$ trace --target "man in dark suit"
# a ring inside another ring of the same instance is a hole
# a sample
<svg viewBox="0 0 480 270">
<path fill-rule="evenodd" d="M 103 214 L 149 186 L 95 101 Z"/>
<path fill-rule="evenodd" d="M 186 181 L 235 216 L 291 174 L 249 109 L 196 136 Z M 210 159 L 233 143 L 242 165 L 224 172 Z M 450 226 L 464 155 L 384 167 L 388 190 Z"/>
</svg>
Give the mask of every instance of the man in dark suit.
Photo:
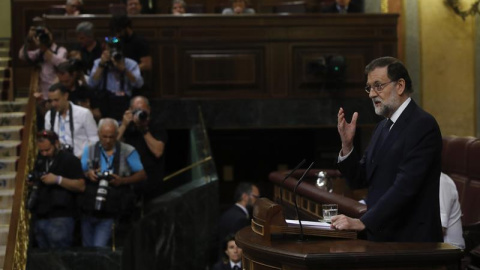
<svg viewBox="0 0 480 270">
<path fill-rule="evenodd" d="M 336 0 L 333 4 L 329 5 L 322 9 L 322 13 L 338 13 L 342 14 L 351 13 L 358 13 L 362 12 L 362 8 L 355 1 L 351 3 L 351 0 Z"/>
<path fill-rule="evenodd" d="M 234 199 L 236 203 L 227 210 L 221 217 L 219 221 L 218 232 L 218 238 L 221 242 L 227 236 L 235 233 L 244 227 L 249 226 L 251 217 L 251 211 L 256 200 L 260 195 L 258 187 L 254 184 L 242 182 L 237 187 L 234 194 Z M 225 252 L 222 249 L 221 252 Z"/>
<path fill-rule="evenodd" d="M 398 242 L 442 242 L 442 232 L 439 211 L 439 181 L 441 166 L 441 156 L 442 140 L 439 126 L 433 117 L 416 105 L 410 96 L 413 91 L 412 83 L 407 70 L 400 61 L 392 57 L 383 57 L 373 60 L 365 69 L 367 80 L 366 90 L 372 100 L 376 114 L 387 118 L 379 123 L 362 158 L 353 145 L 358 115 L 355 111 L 349 124 L 346 120 L 344 111 L 341 107 L 338 114 L 338 130 L 342 143 L 342 149 L 339 156 L 339 168 L 353 188 L 368 187 L 367 205 L 369 210 L 358 220 L 341 215 L 332 218 L 332 227 L 341 230 L 366 230 L 368 240 Z"/>
</svg>

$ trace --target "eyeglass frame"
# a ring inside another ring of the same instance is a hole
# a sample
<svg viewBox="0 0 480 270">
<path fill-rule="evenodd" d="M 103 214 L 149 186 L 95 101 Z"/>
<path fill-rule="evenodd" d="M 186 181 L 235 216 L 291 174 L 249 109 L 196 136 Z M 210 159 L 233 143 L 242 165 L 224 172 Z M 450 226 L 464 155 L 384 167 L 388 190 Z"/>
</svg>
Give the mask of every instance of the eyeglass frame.
<svg viewBox="0 0 480 270">
<path fill-rule="evenodd" d="M 378 94 L 382 92 L 385 86 L 393 82 L 398 82 L 398 80 L 392 80 L 390 81 L 385 83 L 372 86 L 370 85 L 366 85 L 364 89 L 369 95 L 371 91 L 371 90 L 375 91 Z"/>
</svg>

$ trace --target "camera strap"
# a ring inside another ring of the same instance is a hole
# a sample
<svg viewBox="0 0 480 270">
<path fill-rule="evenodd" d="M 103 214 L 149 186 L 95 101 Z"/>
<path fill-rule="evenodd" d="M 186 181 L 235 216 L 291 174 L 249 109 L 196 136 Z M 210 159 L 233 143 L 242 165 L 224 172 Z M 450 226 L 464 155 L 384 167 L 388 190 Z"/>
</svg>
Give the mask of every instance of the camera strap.
<svg viewBox="0 0 480 270">
<path fill-rule="evenodd" d="M 74 126 L 73 119 L 74 121 L 73 114 L 73 108 L 71 104 L 71 102 L 69 102 L 69 123 L 71 135 L 72 143 L 72 149 L 74 149 Z M 61 117 L 59 112 L 52 108 L 50 111 L 50 123 L 51 127 L 50 129 L 55 132 L 54 127 L 56 115 L 58 113 L 59 121 L 59 132 L 60 130 L 60 117 Z"/>
</svg>

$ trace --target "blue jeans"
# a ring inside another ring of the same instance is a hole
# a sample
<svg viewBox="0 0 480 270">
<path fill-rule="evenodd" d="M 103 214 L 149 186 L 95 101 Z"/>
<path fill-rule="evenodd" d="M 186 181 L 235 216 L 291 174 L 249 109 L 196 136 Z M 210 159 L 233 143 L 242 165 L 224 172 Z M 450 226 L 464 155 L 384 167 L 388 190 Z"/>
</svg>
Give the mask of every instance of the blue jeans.
<svg viewBox="0 0 480 270">
<path fill-rule="evenodd" d="M 115 220 L 111 218 L 105 218 L 105 219 L 84 215 L 81 222 L 82 238 L 82 243 L 84 247 L 105 247 L 107 246 L 112 234 L 112 226 Z"/>
<path fill-rule="evenodd" d="M 40 219 L 35 221 L 34 232 L 37 243 L 40 248 L 62 248 L 69 247 L 72 245 L 74 226 L 74 219 L 71 217 L 57 217 L 59 218 Z"/>
</svg>

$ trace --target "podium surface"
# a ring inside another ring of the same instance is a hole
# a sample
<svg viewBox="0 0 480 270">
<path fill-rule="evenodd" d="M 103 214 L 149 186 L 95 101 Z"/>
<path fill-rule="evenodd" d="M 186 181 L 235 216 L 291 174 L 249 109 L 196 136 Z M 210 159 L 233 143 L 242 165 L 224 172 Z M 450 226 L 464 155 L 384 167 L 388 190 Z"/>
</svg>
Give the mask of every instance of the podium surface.
<svg viewBox="0 0 480 270">
<path fill-rule="evenodd" d="M 458 269 L 462 254 L 461 250 L 451 245 L 443 243 L 385 243 L 354 239 L 311 238 L 306 241 L 298 241 L 293 237 L 273 239 L 269 240 L 253 232 L 249 226 L 236 233 L 236 244 L 243 249 L 243 265 L 245 270 L 262 270 L 285 269 L 291 270 L 302 269 L 448 269 Z"/>
</svg>

